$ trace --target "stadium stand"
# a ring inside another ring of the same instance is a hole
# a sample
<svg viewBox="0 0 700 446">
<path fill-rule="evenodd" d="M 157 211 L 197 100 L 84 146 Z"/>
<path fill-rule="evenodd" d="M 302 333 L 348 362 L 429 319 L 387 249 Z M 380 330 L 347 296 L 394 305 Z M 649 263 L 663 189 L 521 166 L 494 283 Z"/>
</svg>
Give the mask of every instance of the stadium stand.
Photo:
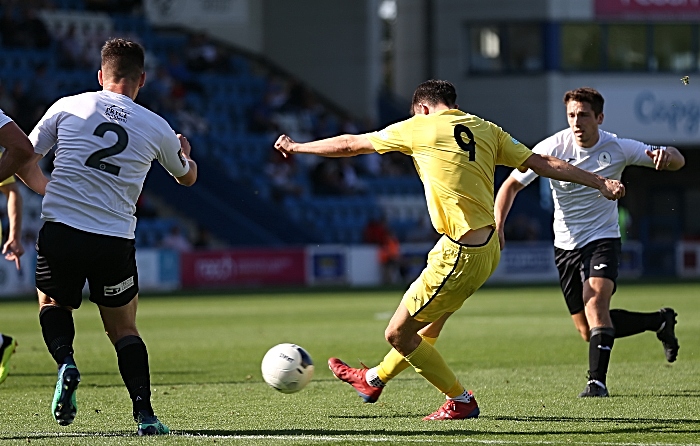
<svg viewBox="0 0 700 446">
<path fill-rule="evenodd" d="M 230 245 L 261 245 L 319 243 L 361 243 L 363 229 L 369 220 L 383 212 L 400 239 L 419 223 L 415 203 L 424 203 L 421 185 L 411 165 L 388 156 L 359 160 L 331 161 L 324 165 L 315 157 L 298 157 L 288 175 L 293 188 L 276 188 L 269 175 L 281 175 L 270 166 L 273 140 L 282 131 L 301 141 L 361 130 L 356 122 L 276 67 L 199 34 L 189 34 L 179 30 L 152 28 L 144 16 L 138 13 L 107 13 L 95 10 L 82 0 L 55 0 L 52 7 L 37 12 L 53 39 L 48 48 L 0 48 L 0 78 L 6 86 L 16 85 L 34 77 L 38 66 L 50 70 L 55 89 L 53 95 L 40 104 L 41 111 L 58 97 L 99 88 L 95 73 L 99 65 L 99 47 L 106 38 L 117 35 L 134 38 L 146 47 L 149 78 L 137 101 L 160 114 L 177 130 L 189 137 L 202 173 L 197 187 L 185 192 L 173 190 L 167 183 L 165 173 L 156 168 L 146 184 L 146 190 L 156 193 Z M 139 246 L 156 246 L 173 224 L 172 218 L 162 221 L 149 217 L 140 219 L 136 240 Z M 41 113 L 35 108 L 27 118 L 18 120 L 26 131 L 32 127 Z M 323 182 L 324 176 L 340 182 L 334 185 Z M 14 14 L 6 8 L 2 14 Z"/>
</svg>

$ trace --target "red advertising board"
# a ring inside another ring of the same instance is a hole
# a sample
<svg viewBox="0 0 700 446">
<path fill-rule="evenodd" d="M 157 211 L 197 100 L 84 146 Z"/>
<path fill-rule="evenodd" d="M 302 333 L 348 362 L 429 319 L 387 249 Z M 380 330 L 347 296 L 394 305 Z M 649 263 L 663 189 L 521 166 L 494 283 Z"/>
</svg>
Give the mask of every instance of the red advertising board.
<svg viewBox="0 0 700 446">
<path fill-rule="evenodd" d="M 595 0 L 595 17 L 676 17 L 680 19 L 687 19 L 689 15 L 696 17 L 700 17 L 700 0 Z"/>
<path fill-rule="evenodd" d="M 306 276 L 305 255 L 304 250 L 298 249 L 289 249 L 271 250 L 258 249 L 254 250 L 239 250 L 181 253 L 181 276 L 182 286 L 186 288 L 207 287 L 223 287 L 231 285 L 285 285 L 304 284 Z"/>
</svg>

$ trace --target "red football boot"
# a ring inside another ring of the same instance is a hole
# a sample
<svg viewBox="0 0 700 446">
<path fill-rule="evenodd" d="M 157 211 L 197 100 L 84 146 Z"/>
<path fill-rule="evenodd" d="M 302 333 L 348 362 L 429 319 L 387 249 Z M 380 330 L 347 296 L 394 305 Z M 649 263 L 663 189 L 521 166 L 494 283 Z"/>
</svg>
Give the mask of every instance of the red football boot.
<svg viewBox="0 0 700 446">
<path fill-rule="evenodd" d="M 338 379 L 351 385 L 366 403 L 373 403 L 377 401 L 384 387 L 375 387 L 367 383 L 366 378 L 366 374 L 369 369 L 366 367 L 359 369 L 350 367 L 338 358 L 330 358 L 328 361 L 329 368 Z"/>
<path fill-rule="evenodd" d="M 477 418 L 480 412 L 478 405 L 471 391 L 467 392 L 471 400 L 467 403 L 448 399 L 437 411 L 423 418 L 423 420 L 442 420 Z"/>
</svg>

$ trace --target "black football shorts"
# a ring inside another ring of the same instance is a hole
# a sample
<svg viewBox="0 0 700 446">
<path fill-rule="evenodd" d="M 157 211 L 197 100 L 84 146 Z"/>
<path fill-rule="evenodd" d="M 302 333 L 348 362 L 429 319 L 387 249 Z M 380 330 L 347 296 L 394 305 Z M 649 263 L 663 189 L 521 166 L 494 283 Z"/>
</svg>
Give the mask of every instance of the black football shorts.
<svg viewBox="0 0 700 446">
<path fill-rule="evenodd" d="M 138 277 L 136 265 L 134 240 L 85 232 L 58 222 L 46 222 L 39 233 L 37 244 L 36 287 L 63 306 L 78 308 L 82 301 L 82 293 L 86 280 L 89 286 L 90 301 L 106 307 L 118 307 L 126 305 L 138 294 Z"/>
<path fill-rule="evenodd" d="M 566 250 L 555 247 L 555 261 L 559 273 L 560 283 L 569 312 L 573 315 L 584 310 L 583 291 L 583 284 L 590 277 L 603 277 L 611 280 L 615 283 L 614 294 L 616 287 L 616 280 L 618 276 L 619 262 L 621 255 L 621 242 L 619 238 L 607 238 L 592 241 L 582 247 L 571 250 Z"/>
</svg>

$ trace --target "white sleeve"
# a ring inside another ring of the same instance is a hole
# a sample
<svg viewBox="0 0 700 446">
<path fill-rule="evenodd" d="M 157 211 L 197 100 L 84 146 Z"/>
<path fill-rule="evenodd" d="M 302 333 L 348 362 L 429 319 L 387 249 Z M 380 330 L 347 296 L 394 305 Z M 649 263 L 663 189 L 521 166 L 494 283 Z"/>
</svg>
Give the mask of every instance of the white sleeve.
<svg viewBox="0 0 700 446">
<path fill-rule="evenodd" d="M 28 136 L 30 141 L 34 147 L 34 152 L 45 156 L 54 146 L 57 142 L 57 125 L 62 113 L 60 104 L 61 100 L 59 100 L 50 107 Z"/>
<path fill-rule="evenodd" d="M 189 164 L 183 156 L 181 152 L 180 142 L 172 128 L 171 130 L 166 132 L 161 142 L 157 158 L 160 164 L 173 176 L 177 178 L 187 174 L 189 170 Z"/>
<path fill-rule="evenodd" d="M 633 139 L 618 138 L 618 142 L 626 157 L 627 161 L 627 165 L 636 165 L 650 167 L 655 167 L 653 160 L 646 155 L 645 151 L 648 150 L 652 151 L 658 149 L 658 146 L 652 146 Z"/>
<path fill-rule="evenodd" d="M 524 173 L 517 169 L 515 169 L 511 172 L 510 177 L 511 177 L 523 185 L 526 186 L 533 182 L 538 176 L 535 172 L 528 168 Z M 550 155 L 551 150 L 550 146 L 547 142 L 551 139 L 549 138 L 542 141 L 535 146 L 532 150 L 533 153 L 541 155 L 544 154 Z"/>
<path fill-rule="evenodd" d="M 1 128 L 12 121 L 12 119 L 5 114 L 4 111 L 0 110 L 0 128 Z"/>
</svg>

